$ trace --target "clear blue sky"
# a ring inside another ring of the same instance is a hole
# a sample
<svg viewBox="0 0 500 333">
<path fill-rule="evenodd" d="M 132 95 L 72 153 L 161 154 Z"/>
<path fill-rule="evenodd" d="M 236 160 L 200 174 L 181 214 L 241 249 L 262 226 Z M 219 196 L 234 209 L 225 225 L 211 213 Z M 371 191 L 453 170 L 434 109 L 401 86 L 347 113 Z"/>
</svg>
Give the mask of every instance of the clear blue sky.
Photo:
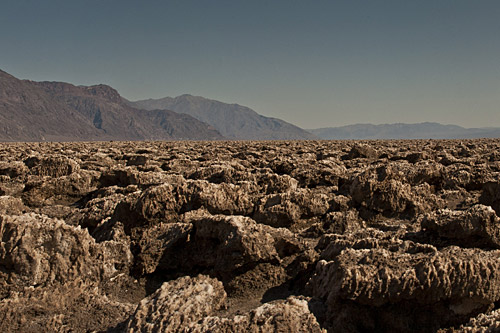
<svg viewBox="0 0 500 333">
<path fill-rule="evenodd" d="M 81 0 L 48 1 L 2 0 L 0 4 L 0 68 L 19 78 L 58 81 L 87 85 L 102 83 L 110 84 L 129 100 L 175 96 L 186 93 L 249 106 L 261 114 L 281 118 L 306 128 L 334 126 L 356 123 L 382 123 L 434 121 L 465 126 L 500 126 L 500 0 L 373 0 L 311 1 L 207 0 L 149 1 Z"/>
</svg>

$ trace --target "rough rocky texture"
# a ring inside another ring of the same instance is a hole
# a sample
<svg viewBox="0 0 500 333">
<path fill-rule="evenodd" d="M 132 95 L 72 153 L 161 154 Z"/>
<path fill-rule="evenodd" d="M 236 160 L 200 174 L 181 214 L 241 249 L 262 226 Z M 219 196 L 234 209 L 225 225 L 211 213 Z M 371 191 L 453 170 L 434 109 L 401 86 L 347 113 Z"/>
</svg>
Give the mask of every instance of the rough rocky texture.
<svg viewBox="0 0 500 333">
<path fill-rule="evenodd" d="M 283 301 L 277 301 L 265 304 L 253 310 L 247 315 L 238 315 L 231 319 L 212 316 L 206 317 L 198 323 L 189 325 L 186 331 L 191 332 L 263 332 L 309 332 L 316 333 L 325 332 L 318 323 L 316 318 L 311 312 L 309 308 L 310 305 L 307 298 L 292 296 Z"/>
<path fill-rule="evenodd" d="M 471 305 L 475 303 L 479 305 L 492 303 L 499 299 L 498 277 L 498 271 L 500 252 L 485 252 L 476 250 L 451 247 L 438 251 L 430 247 L 424 247 L 422 252 L 410 248 L 410 253 L 399 253 L 381 248 L 377 249 L 345 249 L 332 261 L 319 261 L 316 273 L 312 280 L 313 293 L 329 302 L 338 298 L 352 300 L 362 304 L 367 304 L 377 306 L 409 300 L 421 303 L 433 303 L 448 299 L 470 299 Z"/>
<path fill-rule="evenodd" d="M 136 257 L 136 267 L 140 272 L 140 274 L 147 274 L 155 272 L 159 265 L 162 266 L 160 262 L 165 256 L 174 256 L 178 250 L 175 246 L 182 241 L 186 241 L 193 227 L 193 225 L 189 223 L 160 223 L 143 232 L 140 239 L 136 243 L 138 253 Z"/>
<path fill-rule="evenodd" d="M 0 214 L 4 214 L 8 213 L 12 215 L 19 215 L 28 209 L 27 208 L 23 203 L 21 199 L 9 196 L 0 196 Z"/>
<path fill-rule="evenodd" d="M 30 169 L 30 173 L 34 175 L 43 176 L 49 176 L 54 178 L 71 175 L 71 174 L 79 169 L 79 165 L 75 161 L 64 156 L 50 156 L 46 158 L 41 159 L 35 156 L 29 158 L 24 161 L 25 165 Z"/>
<path fill-rule="evenodd" d="M 24 286 L 46 286 L 57 282 L 64 283 L 80 278 L 84 281 L 98 281 L 112 277 L 127 270 L 133 259 L 127 243 L 112 241 L 97 244 L 86 230 L 68 225 L 63 221 L 48 218 L 44 216 L 31 213 L 19 216 L 0 215 L 0 265 L 2 269 L 1 278 L 11 286 L 17 288 Z"/>
<path fill-rule="evenodd" d="M 189 267 L 205 267 L 210 269 L 212 273 L 220 277 L 230 275 L 236 271 L 254 266 L 259 263 L 278 263 L 281 259 L 303 250 L 303 246 L 295 236 L 288 229 L 274 229 L 265 225 L 258 224 L 250 218 L 238 216 L 207 215 L 203 214 L 186 217 L 193 226 L 193 232 L 189 241 L 179 251 L 182 256 L 187 254 L 188 258 L 184 260 L 174 259 L 176 267 L 183 270 Z M 179 257 L 178 253 L 171 253 L 169 257 Z"/>
<path fill-rule="evenodd" d="M 475 332 L 479 332 L 483 333 L 490 332 L 498 332 L 500 329 L 500 310 L 496 310 L 486 314 L 481 314 L 476 317 L 471 319 L 467 324 L 461 325 L 458 329 L 454 329 L 442 330 L 442 332 L 466 332 L 470 333 Z"/>
<path fill-rule="evenodd" d="M 72 282 L 63 284 L 56 284 L 50 288 L 42 287 L 28 288 L 20 292 L 10 293 L 8 297 L 0 300 L 0 331 L 5 332 L 53 332 L 96 331 L 106 327 L 112 327 L 127 319 L 127 314 L 133 310 L 134 306 L 126 301 L 118 300 L 112 296 L 108 296 L 95 285 L 76 280 Z"/>
<path fill-rule="evenodd" d="M 176 280 L 164 283 L 160 288 L 151 295 L 141 301 L 134 312 L 124 325 L 124 330 L 128 332 L 170 332 L 181 331 L 191 324 L 196 322 L 211 314 L 223 306 L 226 296 L 222 283 L 216 280 L 200 274 L 197 278 L 183 277 Z"/>
<path fill-rule="evenodd" d="M 189 332 L 261 332 L 318 331 L 345 332 L 371 331 L 386 332 L 417 332 L 495 330 L 500 294 L 499 185 L 500 171 L 500 140 L 441 141 L 279 142 L 123 142 L 3 144 L 0 148 L 0 330 L 29 332 L 150 331 L 161 329 Z M 106 94 L 102 87 L 91 94 Z"/>
<path fill-rule="evenodd" d="M 226 298 L 222 283 L 203 275 L 193 278 L 185 277 L 165 283 L 154 293 L 141 301 L 134 312 L 124 324 L 116 329 L 131 332 L 164 332 L 168 331 L 197 332 L 323 332 L 315 317 L 309 310 L 309 299 L 304 297 L 297 298 L 292 296 L 285 300 L 267 303 L 251 311 L 246 315 L 237 315 L 232 318 L 228 318 L 215 315 L 217 311 L 225 306 Z"/>
<path fill-rule="evenodd" d="M 489 206 L 480 205 L 476 205 L 464 211 L 454 211 L 447 209 L 431 213 L 425 216 L 421 223 L 423 229 L 430 233 L 436 233 L 439 237 L 450 240 L 459 245 L 467 247 L 475 247 L 500 248 L 500 220 L 493 209 Z"/>
</svg>

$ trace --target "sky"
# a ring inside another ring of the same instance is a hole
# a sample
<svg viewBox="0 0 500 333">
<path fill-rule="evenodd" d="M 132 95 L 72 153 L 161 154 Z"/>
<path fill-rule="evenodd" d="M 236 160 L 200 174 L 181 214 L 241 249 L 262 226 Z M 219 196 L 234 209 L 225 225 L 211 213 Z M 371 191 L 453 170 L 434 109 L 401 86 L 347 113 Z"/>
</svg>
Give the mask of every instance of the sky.
<svg viewBox="0 0 500 333">
<path fill-rule="evenodd" d="M 264 115 L 283 119 L 304 128 L 332 127 L 358 123 L 413 123 L 429 121 L 472 127 L 500 126 L 500 0 L 310 0 L 227 0 L 130 1 L 126 0 L 45 0 L 1 0 L 0 5 L 0 69 L 20 78 L 38 81 L 62 81 L 80 85 L 109 84 L 127 99 L 133 100 L 190 94 L 247 106 Z"/>
</svg>

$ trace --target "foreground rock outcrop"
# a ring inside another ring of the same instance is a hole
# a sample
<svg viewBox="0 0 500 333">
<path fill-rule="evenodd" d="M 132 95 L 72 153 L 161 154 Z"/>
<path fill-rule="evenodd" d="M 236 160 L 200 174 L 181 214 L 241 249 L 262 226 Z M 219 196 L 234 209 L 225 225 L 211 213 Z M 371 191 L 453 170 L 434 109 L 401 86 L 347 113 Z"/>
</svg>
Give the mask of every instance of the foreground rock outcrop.
<svg viewBox="0 0 500 333">
<path fill-rule="evenodd" d="M 455 141 L 275 142 L 124 142 L 4 144 L 0 149 L 0 330 L 31 332 L 154 332 L 161 331 L 188 332 L 412 332 L 495 331 L 498 327 L 498 307 L 500 303 L 500 220 L 499 215 L 500 139 Z"/>
<path fill-rule="evenodd" d="M 169 332 L 180 331 L 187 327 L 211 314 L 223 306 L 226 296 L 222 283 L 214 279 L 201 275 L 195 278 L 185 277 L 169 282 L 164 283 L 157 291 L 148 297 L 142 300 L 125 324 L 124 329 L 129 332 Z"/>
</svg>

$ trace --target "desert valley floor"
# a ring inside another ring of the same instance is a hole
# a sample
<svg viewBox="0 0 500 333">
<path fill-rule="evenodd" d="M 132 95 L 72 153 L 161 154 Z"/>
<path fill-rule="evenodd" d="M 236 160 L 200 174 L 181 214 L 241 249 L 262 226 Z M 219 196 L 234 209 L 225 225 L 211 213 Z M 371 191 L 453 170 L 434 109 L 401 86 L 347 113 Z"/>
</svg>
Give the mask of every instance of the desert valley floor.
<svg viewBox="0 0 500 333">
<path fill-rule="evenodd" d="M 0 151 L 0 332 L 47 332 L 373 332 L 495 331 L 500 327 L 500 139 L 481 140 L 355 141 L 100 142 L 86 143 L 1 143 Z"/>
</svg>

